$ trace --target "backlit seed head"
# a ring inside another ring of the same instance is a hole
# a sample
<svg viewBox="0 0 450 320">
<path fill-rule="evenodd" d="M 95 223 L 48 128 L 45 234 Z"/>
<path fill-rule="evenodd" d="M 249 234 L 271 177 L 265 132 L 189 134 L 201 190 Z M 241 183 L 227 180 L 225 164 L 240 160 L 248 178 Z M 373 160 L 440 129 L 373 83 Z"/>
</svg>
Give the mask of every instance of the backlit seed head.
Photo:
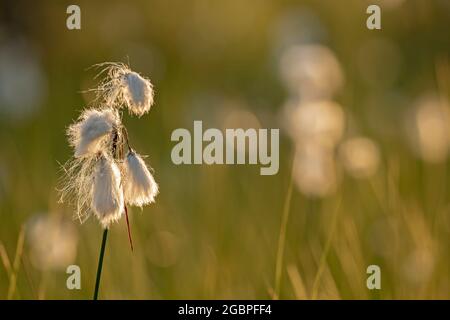
<svg viewBox="0 0 450 320">
<path fill-rule="evenodd" d="M 118 221 L 124 212 L 124 205 L 123 190 L 121 184 L 121 180 L 120 169 L 114 161 L 104 155 L 102 155 L 97 162 L 94 174 L 92 189 L 92 209 L 95 215 L 99 220 L 103 228 L 108 228 L 112 222 Z"/>
<path fill-rule="evenodd" d="M 407 128 L 408 137 L 414 152 L 424 160 L 431 163 L 442 163 L 447 159 L 450 148 L 450 108 L 446 102 L 438 98 L 434 95 L 426 95 L 420 97 L 416 104 L 413 115 L 408 117 Z"/>
<path fill-rule="evenodd" d="M 136 115 L 141 116 L 149 111 L 153 104 L 153 100 L 154 96 L 153 87 L 149 80 L 144 78 L 135 72 L 130 72 L 125 74 L 123 78 L 123 95 L 128 108 L 130 112 Z"/>
<path fill-rule="evenodd" d="M 325 100 L 319 101 L 303 103 L 294 108 L 292 108 L 288 114 L 288 127 L 294 141 L 301 144 L 305 143 L 316 144 L 321 147 L 333 149 L 340 140 L 345 130 L 345 116 L 341 106 L 334 102 Z"/>
<path fill-rule="evenodd" d="M 280 63 L 280 70 L 281 76 L 287 87 L 293 95 L 299 97 L 303 100 L 330 99 L 343 86 L 344 80 L 344 75 L 341 65 L 333 52 L 328 48 L 324 46 L 316 44 L 310 44 L 306 45 L 296 45 L 289 48 L 283 53 Z"/>
<path fill-rule="evenodd" d="M 149 111 L 153 102 L 153 87 L 149 80 L 132 71 L 124 63 L 107 63 L 97 64 L 103 68 L 97 76 L 107 73 L 98 87 L 92 90 L 98 94 L 94 103 L 97 107 L 83 111 L 77 122 L 69 126 L 67 133 L 70 145 L 74 147 L 74 158 L 70 160 L 62 167 L 64 173 L 60 189 L 60 202 L 69 202 L 75 206 L 75 216 L 82 224 L 93 212 L 104 228 L 109 228 L 112 222 L 118 221 L 126 210 L 125 204 L 141 206 L 154 202 L 159 189 L 152 175 L 146 166 L 141 156 L 137 155 L 131 148 L 126 128 L 122 124 L 122 113 L 119 109 L 126 106 L 130 113 L 140 116 Z"/>
<path fill-rule="evenodd" d="M 158 192 L 158 186 L 141 156 L 136 153 L 131 149 L 124 162 L 124 186 L 125 202 L 128 204 L 142 207 L 144 205 L 153 203 Z"/>
<path fill-rule="evenodd" d="M 94 90 L 97 92 L 97 100 L 102 100 L 105 105 L 119 108 L 123 106 L 127 107 L 130 113 L 139 116 L 141 116 L 149 111 L 154 101 L 154 93 L 153 86 L 149 79 L 143 77 L 130 69 L 127 65 L 120 63 L 104 63 L 97 65 L 106 67 L 99 74 L 107 73 L 105 80 L 101 82 L 97 89 Z"/>
<path fill-rule="evenodd" d="M 30 252 L 30 258 L 32 265 L 40 270 L 64 270 L 75 261 L 77 250 L 78 236 L 75 228 L 73 224 L 66 221 L 63 217 L 53 214 L 39 214 L 31 217 L 27 223 L 26 230 L 26 236 L 28 241 Z"/>
<path fill-rule="evenodd" d="M 67 133 L 69 137 L 69 143 L 75 148 L 75 157 L 83 157 L 92 155 L 104 149 L 105 143 L 105 137 L 111 133 L 114 127 L 118 125 L 119 119 L 117 112 L 110 109 L 97 110 L 95 109 L 88 109 L 82 113 L 77 122 L 68 127 Z"/>
<path fill-rule="evenodd" d="M 336 190 L 338 183 L 338 179 L 333 154 L 329 149 L 321 147 L 315 144 L 305 144 L 297 146 L 295 155 L 293 172 L 294 176 L 294 180 L 300 192 L 311 197 L 325 197 L 331 194 Z"/>
<path fill-rule="evenodd" d="M 363 137 L 355 137 L 347 140 L 339 147 L 340 158 L 346 171 L 355 178 L 368 178 L 375 174 L 378 168 L 380 160 L 379 150 L 376 144 L 371 139 Z"/>
</svg>

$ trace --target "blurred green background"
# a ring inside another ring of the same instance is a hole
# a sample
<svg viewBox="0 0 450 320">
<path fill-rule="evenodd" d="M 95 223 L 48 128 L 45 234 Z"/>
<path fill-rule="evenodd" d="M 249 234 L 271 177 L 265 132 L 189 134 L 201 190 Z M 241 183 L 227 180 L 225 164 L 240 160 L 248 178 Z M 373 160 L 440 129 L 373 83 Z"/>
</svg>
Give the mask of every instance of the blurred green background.
<svg viewBox="0 0 450 320">
<path fill-rule="evenodd" d="M 150 113 L 141 118 L 123 117 L 135 149 L 148 156 L 161 190 L 156 203 L 141 210 L 132 207 L 130 214 L 135 251 L 130 251 L 124 218 L 110 229 L 99 296 L 104 299 L 317 299 L 450 299 L 450 204 L 448 158 L 450 135 L 448 104 L 450 85 L 450 0 L 244 1 L 173 0 L 149 1 L 75 1 L 81 8 L 81 30 L 66 29 L 66 8 L 74 1 L 3 1 L 0 9 L 0 299 L 91 299 L 102 231 L 94 216 L 82 225 L 72 219 L 73 207 L 58 203 L 57 188 L 61 165 L 72 156 L 64 131 L 93 97 L 83 91 L 95 86 L 95 71 L 86 68 L 103 61 L 122 61 L 152 80 L 156 91 L 155 104 Z M 260 127 L 280 129 L 280 170 L 276 176 L 261 176 L 255 165 L 174 165 L 170 159 L 172 130 L 182 127 L 192 130 L 193 120 L 203 120 L 204 128 Z M 380 4 L 383 30 L 366 29 L 366 9 L 369 4 Z M 81 290 L 66 289 L 66 267 L 72 263 L 81 266 Z M 368 290 L 366 268 L 373 263 L 381 267 L 381 290 Z M 334 145 L 321 148 L 311 144 L 325 139 Z M 318 101 L 334 107 L 316 107 Z M 356 143 L 345 143 L 362 136 Z"/>
</svg>

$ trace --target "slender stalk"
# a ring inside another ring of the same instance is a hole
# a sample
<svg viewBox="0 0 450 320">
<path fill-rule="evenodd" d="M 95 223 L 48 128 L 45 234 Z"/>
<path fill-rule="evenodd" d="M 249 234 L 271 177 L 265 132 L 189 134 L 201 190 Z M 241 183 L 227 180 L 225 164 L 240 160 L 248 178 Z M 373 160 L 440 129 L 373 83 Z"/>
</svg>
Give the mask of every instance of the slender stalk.
<svg viewBox="0 0 450 320">
<path fill-rule="evenodd" d="M 93 300 L 97 300 L 98 299 L 98 295 L 100 283 L 102 269 L 104 253 L 105 251 L 108 230 L 107 227 L 104 231 L 103 236 L 100 253 L 97 271 L 95 287 Z"/>
<path fill-rule="evenodd" d="M 330 230 L 328 236 L 328 238 L 321 256 L 317 272 L 314 280 L 313 285 L 311 292 L 311 300 L 316 300 L 318 297 L 321 278 L 326 266 L 328 255 L 337 225 L 338 217 L 340 209 L 342 198 L 338 198 L 334 214 L 332 220 Z"/>
<path fill-rule="evenodd" d="M 130 226 L 129 222 L 128 211 L 126 204 L 124 204 L 124 208 L 126 219 L 127 228 L 129 241 L 130 243 L 131 250 L 133 253 L 133 244 L 132 239 Z M 124 125 L 121 128 L 121 137 L 122 141 L 125 140 L 128 150 L 128 152 L 133 152 L 133 150 L 130 145 L 129 143 L 128 136 L 128 132 Z M 125 157 L 124 145 L 122 142 L 121 145 L 119 157 L 120 159 L 124 159 Z"/>
<path fill-rule="evenodd" d="M 291 173 L 287 194 L 284 205 L 280 229 L 276 259 L 275 282 L 275 299 L 279 299 L 280 295 L 281 285 L 281 279 L 283 266 L 283 262 L 285 246 L 287 227 L 289 216 L 292 195 L 293 181 L 293 173 Z"/>
<path fill-rule="evenodd" d="M 20 264 L 23 253 L 24 240 L 25 238 L 24 228 L 22 227 L 19 234 L 16 249 L 16 251 L 12 267 L 12 271 L 10 277 L 10 281 L 8 291 L 8 300 L 12 299 L 13 298 L 17 288 L 17 275 L 19 271 L 20 267 Z"/>
<path fill-rule="evenodd" d="M 126 205 L 124 206 L 125 212 L 126 220 L 128 235 L 131 248 L 132 253 L 133 251 L 133 243 L 131 233 L 129 221 L 128 214 L 128 210 Z"/>
</svg>

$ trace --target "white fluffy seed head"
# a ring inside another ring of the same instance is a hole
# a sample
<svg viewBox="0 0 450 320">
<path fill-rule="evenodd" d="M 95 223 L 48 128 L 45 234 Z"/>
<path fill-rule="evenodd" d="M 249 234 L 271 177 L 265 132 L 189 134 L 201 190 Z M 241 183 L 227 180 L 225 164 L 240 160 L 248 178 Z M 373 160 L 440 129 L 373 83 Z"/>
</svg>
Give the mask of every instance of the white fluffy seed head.
<svg viewBox="0 0 450 320">
<path fill-rule="evenodd" d="M 98 161 L 95 168 L 93 185 L 92 186 L 92 209 L 96 217 L 99 219 L 100 223 L 105 229 L 109 227 L 111 223 L 120 219 L 124 211 L 124 201 L 123 190 L 121 184 L 121 177 L 120 170 L 115 162 L 111 159 L 104 155 L 102 155 Z"/>
<path fill-rule="evenodd" d="M 152 203 L 153 203 L 158 192 L 158 186 L 141 156 L 137 154 L 132 150 L 127 155 L 124 165 L 124 190 L 125 200 L 127 204 L 143 207 L 141 206 Z"/>
<path fill-rule="evenodd" d="M 69 143 L 75 148 L 75 158 L 83 157 L 91 155 L 101 151 L 105 144 L 105 140 L 104 138 L 110 134 L 115 126 L 117 126 L 119 119 L 117 112 L 110 109 L 99 110 L 93 109 L 88 109 L 82 113 L 78 121 L 70 126 L 67 131 L 69 138 Z"/>
<path fill-rule="evenodd" d="M 148 112 L 153 104 L 154 98 L 154 94 L 153 87 L 150 81 L 144 78 L 135 72 L 127 72 L 123 77 L 123 97 L 128 108 L 131 113 L 140 116 Z"/>
</svg>

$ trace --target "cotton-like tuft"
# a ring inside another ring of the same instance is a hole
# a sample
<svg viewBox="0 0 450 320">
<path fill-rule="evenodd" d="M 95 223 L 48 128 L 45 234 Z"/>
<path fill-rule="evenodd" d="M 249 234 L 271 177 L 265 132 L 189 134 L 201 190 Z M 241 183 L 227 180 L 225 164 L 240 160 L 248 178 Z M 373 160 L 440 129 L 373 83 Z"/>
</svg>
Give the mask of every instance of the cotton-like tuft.
<svg viewBox="0 0 450 320">
<path fill-rule="evenodd" d="M 77 121 L 68 127 L 67 133 L 69 142 L 74 149 L 74 157 L 63 166 L 64 174 L 59 190 L 61 194 L 60 201 L 67 201 L 75 206 L 75 216 L 82 224 L 92 213 L 97 217 L 104 228 L 109 228 L 112 222 L 117 221 L 126 211 L 126 204 L 141 206 L 154 202 L 159 188 L 140 155 L 135 154 L 130 145 L 126 128 L 122 124 L 122 108 L 128 108 L 131 114 L 141 116 L 149 111 L 154 101 L 154 91 L 150 80 L 131 70 L 125 63 L 105 62 L 95 66 L 102 68 L 96 77 L 104 76 L 95 89 L 90 90 L 96 92 L 96 98 L 92 105 L 97 107 L 83 111 Z M 123 154 L 128 149 L 128 155 Z"/>
<path fill-rule="evenodd" d="M 111 133 L 114 127 L 118 122 L 118 116 L 116 112 L 110 109 L 100 110 L 90 109 L 83 112 L 78 121 L 70 126 L 67 132 L 70 144 L 75 148 L 75 157 L 83 157 L 94 154 L 103 149 L 105 137 L 106 136 Z"/>
<path fill-rule="evenodd" d="M 150 81 L 144 78 L 135 72 L 127 72 L 123 77 L 123 97 L 130 112 L 136 115 L 141 116 L 149 111 L 152 105 L 153 105 L 154 95 L 153 87 Z"/>
<path fill-rule="evenodd" d="M 125 202 L 128 204 L 142 207 L 144 205 L 149 204 L 155 201 L 155 198 L 158 192 L 158 186 L 142 158 L 131 149 L 126 158 L 124 165 L 124 188 Z"/>
<path fill-rule="evenodd" d="M 109 227 L 111 223 L 120 219 L 124 211 L 124 203 L 123 190 L 121 184 L 121 177 L 120 170 L 116 163 L 112 160 L 103 155 L 102 155 L 98 161 L 95 169 L 92 190 L 92 209 L 101 224 L 105 229 Z"/>
</svg>

